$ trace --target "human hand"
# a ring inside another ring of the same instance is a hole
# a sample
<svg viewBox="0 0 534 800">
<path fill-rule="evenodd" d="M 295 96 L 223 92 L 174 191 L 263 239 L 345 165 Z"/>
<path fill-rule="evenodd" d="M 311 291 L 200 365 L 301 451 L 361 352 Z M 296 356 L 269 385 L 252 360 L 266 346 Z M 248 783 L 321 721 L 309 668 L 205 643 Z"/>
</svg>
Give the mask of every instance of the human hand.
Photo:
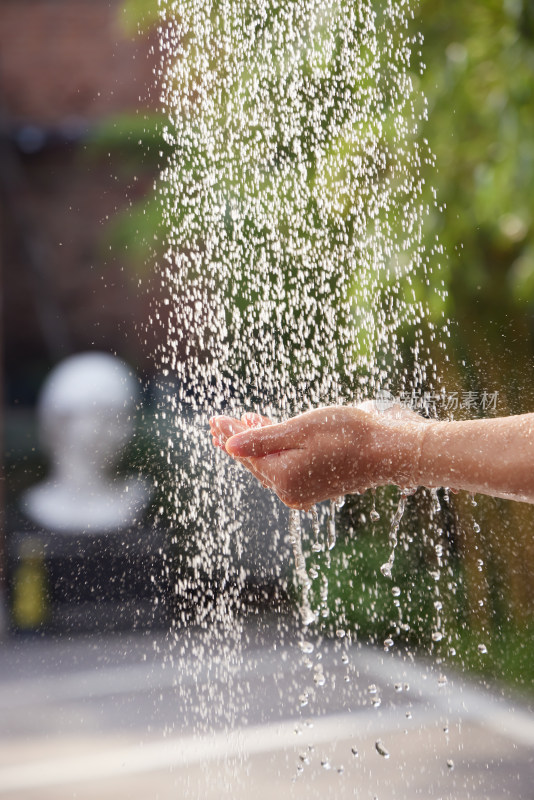
<svg viewBox="0 0 534 800">
<path fill-rule="evenodd" d="M 336 406 L 311 411 L 279 424 L 259 415 L 247 414 L 238 420 L 225 416 L 214 417 L 210 422 L 214 443 L 242 463 L 266 486 L 272 488 L 284 503 L 293 508 L 307 509 L 317 502 L 353 492 L 362 493 L 371 487 L 391 483 L 407 486 L 413 481 L 421 445 L 424 426 L 420 424 L 422 418 L 393 413 L 379 414 L 373 402 L 357 407 Z"/>
</svg>

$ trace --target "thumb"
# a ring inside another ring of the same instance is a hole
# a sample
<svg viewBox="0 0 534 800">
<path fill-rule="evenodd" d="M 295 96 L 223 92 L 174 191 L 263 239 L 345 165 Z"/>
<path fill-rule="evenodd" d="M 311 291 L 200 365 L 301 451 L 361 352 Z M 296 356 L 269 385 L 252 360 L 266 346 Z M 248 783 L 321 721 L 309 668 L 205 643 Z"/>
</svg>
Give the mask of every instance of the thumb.
<svg viewBox="0 0 534 800">
<path fill-rule="evenodd" d="M 226 441 L 226 450 L 230 455 L 241 458 L 260 457 L 292 449 L 299 448 L 302 438 L 301 431 L 289 421 L 283 423 L 270 425 L 265 427 L 236 434 Z"/>
</svg>

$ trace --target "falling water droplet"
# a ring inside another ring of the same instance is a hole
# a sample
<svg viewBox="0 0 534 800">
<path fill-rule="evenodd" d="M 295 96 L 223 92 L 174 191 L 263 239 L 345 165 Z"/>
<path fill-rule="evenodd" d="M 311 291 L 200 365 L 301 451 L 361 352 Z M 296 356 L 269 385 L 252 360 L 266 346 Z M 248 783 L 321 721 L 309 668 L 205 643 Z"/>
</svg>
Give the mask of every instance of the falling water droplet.
<svg viewBox="0 0 534 800">
<path fill-rule="evenodd" d="M 302 621 L 305 626 L 312 624 L 315 620 L 315 614 L 311 608 L 309 600 L 309 595 L 311 586 L 311 582 L 306 570 L 306 564 L 302 548 L 302 538 L 300 518 L 300 512 L 291 508 L 289 518 L 289 539 L 292 546 L 297 577 L 300 583 L 302 592 L 302 596 L 300 609 Z"/>
<path fill-rule="evenodd" d="M 391 522 L 389 537 L 389 543 L 391 550 L 388 561 L 381 565 L 380 570 L 383 576 L 389 579 L 392 579 L 392 570 L 395 558 L 395 552 L 398 541 L 398 531 L 406 506 L 407 492 L 412 493 L 416 490 L 402 490 L 398 504 L 397 509 Z"/>
<path fill-rule="evenodd" d="M 316 685 L 320 686 L 324 686 L 326 681 L 324 674 L 324 673 L 320 672 L 316 672 L 314 675 L 314 681 Z"/>
<path fill-rule="evenodd" d="M 376 491 L 374 488 L 372 491 L 372 507 L 369 517 L 370 515 L 371 522 L 376 522 L 380 519 L 380 515 L 376 508 Z"/>
<path fill-rule="evenodd" d="M 313 505 L 310 511 L 312 522 L 312 530 L 314 538 L 311 548 L 314 553 L 322 552 L 323 548 L 323 545 L 320 540 L 320 524 L 317 507 Z"/>
<path fill-rule="evenodd" d="M 436 489 L 431 489 L 432 505 L 432 511 L 435 515 L 441 513 L 441 505 L 438 492 Z"/>
<path fill-rule="evenodd" d="M 478 650 L 480 654 L 486 654 L 487 652 L 487 648 L 485 644 L 481 643 L 478 646 Z"/>
<path fill-rule="evenodd" d="M 380 571 L 385 578 L 391 579 L 392 577 L 392 565 L 388 562 L 383 563 L 380 568 Z"/>
<path fill-rule="evenodd" d="M 381 739 L 378 739 L 375 743 L 375 748 L 378 754 L 386 759 L 390 758 L 390 753 L 384 745 Z"/>
<path fill-rule="evenodd" d="M 336 542 L 336 501 L 330 501 L 330 505 L 328 521 L 328 531 L 327 544 L 328 550 L 332 550 L 335 546 Z"/>
</svg>

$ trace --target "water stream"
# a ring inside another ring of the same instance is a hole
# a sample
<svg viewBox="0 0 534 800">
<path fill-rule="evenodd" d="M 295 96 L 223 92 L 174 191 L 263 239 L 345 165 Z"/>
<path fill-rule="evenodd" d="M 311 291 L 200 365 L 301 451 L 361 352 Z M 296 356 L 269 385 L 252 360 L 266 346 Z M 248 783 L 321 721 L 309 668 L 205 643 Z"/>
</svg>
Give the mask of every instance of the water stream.
<svg viewBox="0 0 534 800">
<path fill-rule="evenodd" d="M 418 87 L 422 43 L 411 6 L 404 0 L 296 0 L 160 0 L 161 95 L 167 119 L 165 137 L 172 150 L 158 185 L 166 232 L 166 254 L 160 271 L 165 297 L 156 315 L 167 328 L 167 338 L 156 354 L 165 381 L 161 393 L 162 448 L 175 478 L 167 499 L 176 545 L 188 540 L 177 595 L 187 602 L 195 622 L 219 648 L 218 668 L 229 675 L 228 662 L 238 657 L 241 629 L 236 620 L 244 590 L 257 578 L 287 591 L 292 581 L 286 576 L 293 557 L 300 618 L 306 634 L 300 645 L 314 675 L 314 690 L 296 686 L 300 706 L 307 706 L 316 691 L 328 683 L 316 646 L 327 629 L 340 585 L 331 568 L 338 548 L 341 501 L 331 501 L 329 509 L 311 509 L 310 532 L 298 511 L 287 514 L 275 498 L 248 479 L 240 467 L 212 448 L 205 426 L 209 415 L 254 410 L 278 420 L 322 404 L 356 403 L 385 391 L 419 394 L 438 380 L 428 343 L 444 348 L 447 326 L 440 310 L 444 295 L 439 273 L 440 242 L 429 249 L 422 244 L 425 217 L 437 212 L 437 200 L 428 201 L 420 171 L 433 157 L 416 135 L 427 116 L 427 104 Z M 395 511 L 385 504 L 358 513 L 374 525 L 390 516 L 389 555 L 376 579 L 393 578 L 399 530 L 410 491 L 403 488 Z M 230 727 L 247 706 L 245 698 L 218 712 L 216 699 L 205 711 L 208 728 L 220 712 Z M 358 635 L 342 619 L 334 622 L 339 647 L 347 647 Z M 377 738 L 376 753 L 388 760 L 390 750 Z M 380 591 L 391 592 L 391 585 L 381 580 Z"/>
</svg>

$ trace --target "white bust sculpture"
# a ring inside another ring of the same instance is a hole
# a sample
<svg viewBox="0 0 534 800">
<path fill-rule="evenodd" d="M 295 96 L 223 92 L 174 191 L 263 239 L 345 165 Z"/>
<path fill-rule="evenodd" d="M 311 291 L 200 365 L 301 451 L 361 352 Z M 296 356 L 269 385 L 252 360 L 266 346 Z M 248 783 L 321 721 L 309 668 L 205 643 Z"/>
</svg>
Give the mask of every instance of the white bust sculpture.
<svg viewBox="0 0 534 800">
<path fill-rule="evenodd" d="M 131 370 L 119 359 L 107 353 L 89 352 L 66 358 L 50 373 L 42 388 L 37 407 L 40 439 L 50 458 L 50 474 L 44 481 L 29 489 L 23 496 L 22 507 L 27 516 L 38 525 L 58 532 L 75 533 L 99 533 L 127 527 L 139 519 L 150 497 L 149 485 L 140 478 L 118 476 L 114 469 L 119 455 L 131 436 L 138 386 Z"/>
</svg>

